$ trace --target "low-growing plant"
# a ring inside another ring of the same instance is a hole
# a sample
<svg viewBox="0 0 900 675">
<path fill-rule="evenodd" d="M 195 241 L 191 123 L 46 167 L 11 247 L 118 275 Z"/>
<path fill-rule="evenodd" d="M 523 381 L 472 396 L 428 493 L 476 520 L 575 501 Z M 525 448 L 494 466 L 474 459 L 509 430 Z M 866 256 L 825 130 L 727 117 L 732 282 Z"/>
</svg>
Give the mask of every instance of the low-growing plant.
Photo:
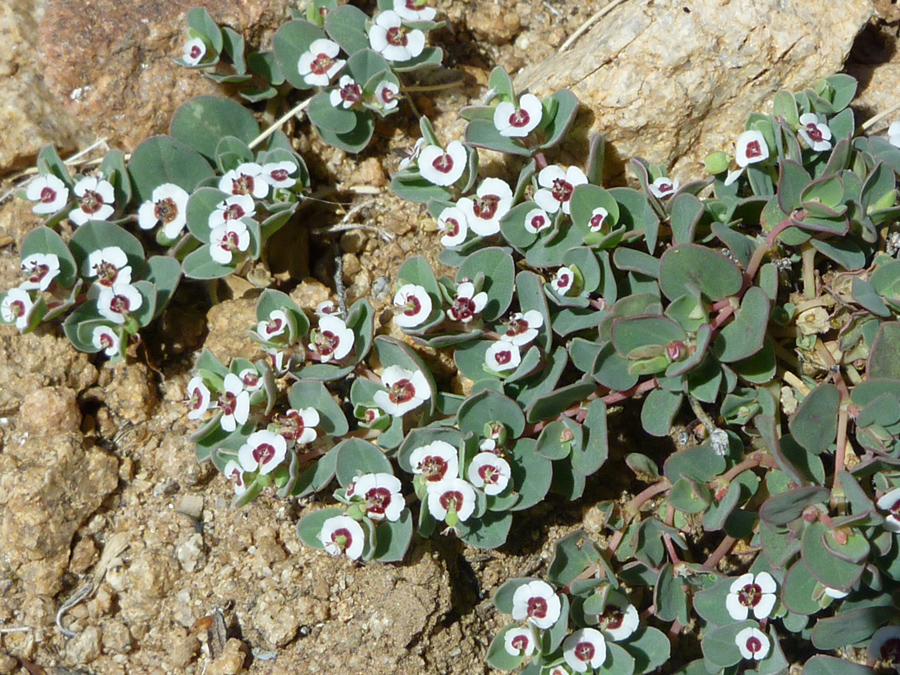
<svg viewBox="0 0 900 675">
<path fill-rule="evenodd" d="M 402 562 L 413 537 L 455 537 L 482 549 L 506 545 L 515 515 L 549 499 L 578 500 L 597 471 L 626 468 L 646 487 L 626 500 L 611 497 L 594 505 L 603 527 L 594 536 L 578 530 L 558 542 L 545 578 L 508 579 L 493 596 L 497 610 L 512 617 L 485 655 L 490 666 L 534 675 L 651 673 L 775 675 L 802 661 L 804 675 L 869 673 L 878 662 L 900 667 L 900 634 L 893 597 L 900 581 L 900 356 L 900 279 L 897 176 L 900 171 L 900 125 L 885 139 L 860 133 L 850 106 L 857 83 L 846 74 L 828 77 L 811 90 L 776 93 L 772 115 L 752 114 L 730 153 L 716 152 L 705 161 L 710 177 L 681 184 L 662 168 L 634 158 L 635 187 L 603 187 L 604 140 L 594 136 L 584 166 L 560 166 L 548 160 L 571 128 L 579 104 L 568 90 L 544 98 L 516 93 L 506 72 L 496 69 L 483 104 L 460 111 L 468 123 L 464 140 L 440 140 L 428 120 L 421 118 L 422 141 L 390 184 L 399 196 L 426 205 L 440 231 L 441 261 L 457 273 L 438 277 L 424 258 L 412 257 L 396 272 L 393 320 L 408 340 L 376 335 L 374 309 L 364 298 L 343 312 L 330 302 L 308 309 L 273 288 L 261 292 L 249 334 L 265 356 L 254 362 L 201 353 L 188 388 L 188 416 L 201 425 L 193 436 L 199 461 L 210 461 L 234 483 L 236 507 L 266 492 L 288 499 L 331 491 L 335 505 L 304 514 L 296 529 L 306 545 L 357 561 Z M 3 320 L 25 330 L 68 311 L 65 332 L 79 348 L 123 356 L 122 341 L 161 312 L 180 278 L 218 279 L 259 256 L 266 237 L 292 217 L 308 181 L 304 163 L 279 133 L 255 156 L 256 119 L 237 104 L 201 97 L 177 112 L 170 136 L 146 140 L 126 165 L 120 154 L 108 155 L 98 175 L 73 181 L 55 153 L 46 150 L 26 195 L 50 219 L 21 246 L 26 282 L 0 298 Z M 329 85 L 339 59 L 321 29 L 347 53 L 347 69 L 368 99 L 374 82 L 397 80 L 382 60 L 432 64 L 435 56 L 396 57 L 375 35 L 434 28 L 433 13 L 393 19 L 396 3 L 368 23 L 355 8 L 319 5 L 278 31 L 274 54 L 245 58 L 241 39 L 194 10 L 183 63 L 211 70 L 225 53 L 237 75 L 210 74 L 242 86 L 245 98 L 273 96 L 281 83 L 272 63 L 298 89 Z M 370 109 L 346 106 L 342 85 L 311 98 L 309 116 L 327 142 L 343 133 L 328 126 L 352 110 L 354 135 Z M 670 439 L 671 451 L 612 453 L 608 430 L 632 407 L 645 435 Z M 451 352 L 463 386 L 434 375 L 417 346 Z M 514 181 L 479 174 L 478 147 L 505 153 Z M 119 226 L 124 219 L 153 230 L 170 253 L 145 259 L 142 241 Z M 67 243 L 51 228 L 65 217 L 81 225 Z M 325 82 L 306 78 L 307 55 L 320 60 Z"/>
</svg>

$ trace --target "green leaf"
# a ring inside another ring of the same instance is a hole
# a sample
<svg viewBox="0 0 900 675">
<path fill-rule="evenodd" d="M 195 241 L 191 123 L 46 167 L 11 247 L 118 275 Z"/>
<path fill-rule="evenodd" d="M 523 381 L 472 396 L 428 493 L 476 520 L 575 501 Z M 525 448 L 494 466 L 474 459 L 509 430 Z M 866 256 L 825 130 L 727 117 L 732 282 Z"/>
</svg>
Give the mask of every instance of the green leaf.
<svg viewBox="0 0 900 675">
<path fill-rule="evenodd" d="M 879 378 L 900 379 L 900 322 L 882 322 L 879 327 L 871 347 L 866 368 L 866 373 L 877 373 Z M 874 274 L 872 280 L 874 286 Z"/>
<path fill-rule="evenodd" d="M 704 205 L 696 196 L 685 192 L 681 192 L 667 203 L 666 209 L 670 215 L 670 220 L 674 243 L 679 244 L 692 242 L 697 225 L 704 213 Z"/>
<path fill-rule="evenodd" d="M 542 430 L 537 440 L 536 453 L 541 456 L 551 460 L 560 460 L 568 457 L 573 447 L 580 446 L 583 441 L 583 433 L 580 425 L 570 419 L 554 420 Z"/>
<path fill-rule="evenodd" d="M 527 408 L 526 413 L 526 420 L 533 423 L 554 418 L 575 404 L 585 399 L 597 389 L 594 382 L 584 379 L 577 382 L 556 389 L 552 392 L 535 398 Z"/>
<path fill-rule="evenodd" d="M 688 601 L 683 582 L 675 577 L 673 566 L 667 562 L 661 569 L 656 585 L 654 587 L 654 604 L 657 618 L 666 622 L 681 621 L 689 622 Z M 668 639 L 665 644 L 668 648 Z"/>
<path fill-rule="evenodd" d="M 216 149 L 220 139 L 226 136 L 233 136 L 249 144 L 259 135 L 259 126 L 253 114 L 242 105 L 230 99 L 211 96 L 198 96 L 188 101 L 178 108 L 173 117 L 169 131 L 172 136 L 198 152 L 209 160 L 214 162 Z"/>
<path fill-rule="evenodd" d="M 891 316 L 891 311 L 878 294 L 870 283 L 857 277 L 853 277 L 851 288 L 851 295 L 854 301 L 859 304 L 865 309 L 879 317 L 886 318 Z"/>
<path fill-rule="evenodd" d="M 830 383 L 822 383 L 813 390 L 802 402 L 789 422 L 789 427 L 794 438 L 799 444 L 814 454 L 820 454 L 826 450 L 835 442 L 838 424 L 838 411 L 840 404 L 840 394 L 836 386 Z M 882 375 L 884 371 L 876 370 L 870 370 L 866 372 L 876 372 Z"/>
<path fill-rule="evenodd" d="M 485 424 L 491 422 L 501 422 L 509 428 L 510 437 L 514 439 L 521 436 L 525 427 L 525 417 L 518 405 L 510 399 L 496 392 L 486 390 L 469 397 L 461 406 L 457 417 L 459 430 L 464 433 L 471 432 L 479 436 L 483 433 Z"/>
<path fill-rule="evenodd" d="M 743 282 L 743 275 L 735 263 L 716 251 L 696 244 L 681 244 L 668 249 L 663 255 L 660 261 L 659 284 L 661 290 L 671 301 L 689 292 L 688 285 L 692 284 L 709 300 L 716 301 L 739 292 Z"/>
<path fill-rule="evenodd" d="M 583 446 L 573 446 L 572 455 L 572 467 L 579 475 L 588 476 L 594 474 L 602 467 L 608 457 L 609 451 L 607 420 L 607 406 L 601 399 L 594 399 L 588 406 L 588 413 L 583 424 L 583 430 L 588 434 Z"/>
<path fill-rule="evenodd" d="M 223 39 L 221 31 L 206 9 L 197 7 L 188 11 L 185 16 L 186 22 L 188 27 L 204 38 L 207 43 L 218 53 L 223 52 Z"/>
<path fill-rule="evenodd" d="M 705 659 L 719 668 L 725 668 L 738 663 L 743 659 L 736 643 L 736 636 L 742 630 L 749 627 L 758 627 L 756 621 L 743 621 L 730 623 L 713 629 L 704 635 L 701 644 Z"/>
<path fill-rule="evenodd" d="M 297 525 L 297 529 L 298 535 L 301 541 L 312 548 L 319 550 L 324 550 L 325 548 L 319 537 L 325 522 L 330 518 L 342 515 L 345 513 L 344 509 L 339 507 L 322 509 L 308 514 L 301 519 Z"/>
<path fill-rule="evenodd" d="M 381 449 L 369 442 L 355 438 L 347 438 L 334 447 L 337 452 L 336 475 L 341 486 L 345 487 L 359 475 L 370 473 L 387 473 L 393 475 L 391 464 Z"/>
<path fill-rule="evenodd" d="M 508 74 L 504 68 L 497 66 L 490 73 L 488 84 L 488 88 L 494 91 L 494 95 L 504 101 L 516 103 L 515 91 L 511 80 Z"/>
<path fill-rule="evenodd" d="M 614 320 L 612 326 L 612 341 L 619 355 L 626 358 L 634 352 L 649 346 L 665 347 L 672 342 L 687 341 L 687 335 L 680 325 L 667 317 L 659 316 L 638 316 L 618 319 Z"/>
<path fill-rule="evenodd" d="M 494 125 L 492 119 L 473 119 L 467 126 L 465 132 L 465 143 L 471 147 L 488 149 L 506 154 L 526 157 L 530 157 L 533 151 L 524 147 L 520 141 L 514 138 L 502 136 Z"/>
<path fill-rule="evenodd" d="M 668 498 L 669 504 L 676 509 L 688 514 L 698 514 L 704 512 L 710 504 L 711 496 L 708 489 L 703 483 L 695 483 L 684 478 L 680 478 L 673 485 Z"/>
<path fill-rule="evenodd" d="M 401 562 L 405 556 L 410 544 L 413 532 L 412 514 L 408 509 L 404 509 L 398 521 L 383 521 L 375 526 L 376 542 L 373 557 L 381 562 Z"/>
<path fill-rule="evenodd" d="M 147 261 L 147 265 L 142 275 L 146 281 L 151 282 L 156 288 L 156 303 L 154 318 L 159 316 L 173 296 L 181 277 L 181 266 L 175 258 L 167 256 L 152 256 Z"/>
<path fill-rule="evenodd" d="M 543 134 L 547 140 L 539 147 L 542 149 L 547 149 L 559 143 L 575 118 L 579 105 L 577 97 L 571 92 L 567 90 L 558 90 L 550 98 L 557 103 L 555 113 L 546 127 L 542 119 Z"/>
<path fill-rule="evenodd" d="M 706 443 L 671 454 L 667 459 L 664 465 L 664 474 L 669 481 L 673 483 L 681 477 L 687 478 L 697 481 L 708 481 L 725 471 L 726 461 L 724 457 L 718 454 L 713 450 L 709 441 Z"/>
<path fill-rule="evenodd" d="M 593 672 L 597 675 L 632 675 L 635 671 L 635 660 L 627 650 L 617 644 L 611 642 L 607 642 L 607 657 L 603 664 L 599 667 L 595 668 Z"/>
<path fill-rule="evenodd" d="M 852 646 L 867 639 L 894 617 L 894 612 L 893 608 L 874 606 L 853 611 L 840 613 L 836 616 L 819 620 L 813 628 L 810 635 L 813 646 L 821 650 L 831 650 Z M 841 675 L 853 671 L 841 670 Z"/>
<path fill-rule="evenodd" d="M 557 542 L 554 547 L 554 554 L 547 572 L 547 581 L 561 587 L 567 586 L 601 559 L 601 553 L 592 540 L 581 530 L 577 530 Z M 512 606 L 510 594 L 509 611 L 506 613 L 511 613 Z M 507 611 L 502 607 L 497 604 L 498 610 Z M 501 594 L 498 590 L 497 598 Z M 501 589 L 505 588 L 507 583 Z"/>
<path fill-rule="evenodd" d="M 873 675 L 872 669 L 864 665 L 856 663 L 845 659 L 824 655 L 816 655 L 809 659 L 803 667 L 801 675 Z"/>
<path fill-rule="evenodd" d="M 485 660 L 489 666 L 498 670 L 507 671 L 513 670 L 517 668 L 523 663 L 526 658 L 524 654 L 518 655 L 512 655 L 506 650 L 505 643 L 506 634 L 511 630 L 521 628 L 520 623 L 512 623 L 504 627 L 493 639 L 485 656 Z"/>
<path fill-rule="evenodd" d="M 760 506 L 759 515 L 762 520 L 774 525 L 785 525 L 801 517 L 805 508 L 810 505 L 826 503 L 830 495 L 826 488 L 818 486 L 808 486 L 810 487 L 795 488 L 770 497 Z"/>
<path fill-rule="evenodd" d="M 608 213 L 603 224 L 603 232 L 610 232 L 619 221 L 619 206 L 612 194 L 596 185 L 587 184 L 576 187 L 572 195 L 570 204 L 572 221 L 582 232 L 586 236 L 592 234 L 591 222 L 595 208 L 604 208 Z"/>
<path fill-rule="evenodd" d="M 458 525 L 460 539 L 472 546 L 483 549 L 493 549 L 498 548 L 506 542 L 512 522 L 512 513 L 493 512 L 489 511 L 479 518 L 472 518 Z"/>
<path fill-rule="evenodd" d="M 661 437 L 668 434 L 675 416 L 680 408 L 683 400 L 683 394 L 671 392 L 661 389 L 654 389 L 646 398 L 641 409 L 641 421 L 643 429 L 652 436 Z"/>
<path fill-rule="evenodd" d="M 369 42 L 366 31 L 367 15 L 359 9 L 351 5 L 342 5 L 328 12 L 325 19 L 325 29 L 331 39 L 338 43 L 347 54 L 354 54 L 369 47 Z"/>
<path fill-rule="evenodd" d="M 292 408 L 300 410 L 310 406 L 320 413 L 320 429 L 332 437 L 341 437 L 348 433 L 349 427 L 345 415 L 330 393 L 322 382 L 313 380 L 299 380 L 293 384 L 288 395 L 288 399 Z"/>
<path fill-rule="evenodd" d="M 354 154 L 363 150 L 368 144 L 374 132 L 375 121 L 367 111 L 352 111 L 356 118 L 356 125 L 352 131 L 345 133 L 337 133 L 315 126 L 316 130 L 322 140 L 333 146 Z"/>
<path fill-rule="evenodd" d="M 482 314 L 486 321 L 494 321 L 505 314 L 512 300 L 515 278 L 515 268 L 511 255 L 504 249 L 497 247 L 491 247 L 478 250 L 467 258 L 457 272 L 457 284 L 465 279 L 474 280 L 480 275 L 484 275 L 484 283 L 482 290 L 488 294 L 488 301 Z"/>
<path fill-rule="evenodd" d="M 849 591 L 863 573 L 863 565 L 848 562 L 836 556 L 827 549 L 823 540 L 827 529 L 821 522 L 815 522 L 808 525 L 802 536 L 801 543 L 801 551 L 803 559 L 812 574 L 825 586 L 836 589 Z"/>
<path fill-rule="evenodd" d="M 142 270 L 145 263 L 145 255 L 143 247 L 139 239 L 118 225 L 104 221 L 90 221 L 77 229 L 69 243 L 69 248 L 74 258 L 77 270 L 81 272 L 90 253 L 114 246 L 122 249 L 134 274 Z"/>
<path fill-rule="evenodd" d="M 634 672 L 638 675 L 643 675 L 655 671 L 669 660 L 671 653 L 671 644 L 667 636 L 661 631 L 652 627 L 640 627 L 622 646 L 634 657 L 635 663 Z"/>
<path fill-rule="evenodd" d="M 763 290 L 752 285 L 744 295 L 735 320 L 722 329 L 713 347 L 713 353 L 721 362 L 730 363 L 751 357 L 762 349 L 768 323 L 770 307 L 769 299 Z"/>
<path fill-rule="evenodd" d="M 330 92 L 322 90 L 311 99 L 307 112 L 312 123 L 322 130 L 338 134 L 347 134 L 353 131 L 357 124 L 357 116 L 353 110 L 333 106 L 330 100 Z"/>
<path fill-rule="evenodd" d="M 802 560 L 797 560 L 791 567 L 785 577 L 782 587 L 781 601 L 789 611 L 799 614 L 810 615 L 817 613 L 822 607 L 814 597 L 816 589 L 819 584 L 818 580 L 810 573 L 808 568 Z"/>
</svg>

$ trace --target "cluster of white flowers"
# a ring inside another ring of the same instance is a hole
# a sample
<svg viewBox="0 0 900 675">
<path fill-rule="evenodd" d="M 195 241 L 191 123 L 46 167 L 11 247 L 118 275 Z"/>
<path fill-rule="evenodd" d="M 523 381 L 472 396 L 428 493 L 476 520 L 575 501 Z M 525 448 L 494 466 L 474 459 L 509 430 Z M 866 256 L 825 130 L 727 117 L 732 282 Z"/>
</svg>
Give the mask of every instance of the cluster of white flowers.
<svg viewBox="0 0 900 675">
<path fill-rule="evenodd" d="M 505 330 L 499 333 L 500 339 L 489 346 L 485 354 L 485 367 L 492 372 L 501 374 L 513 371 L 521 364 L 521 353 L 520 348 L 528 345 L 537 337 L 539 328 L 543 327 L 543 318 L 539 311 L 531 310 L 522 313 L 513 313 Z"/>
<path fill-rule="evenodd" d="M 107 220 L 115 213 L 115 192 L 112 184 L 101 176 L 88 176 L 80 179 L 74 184 L 73 191 L 77 198 L 77 207 L 69 212 L 68 217 L 77 227 L 93 220 Z M 36 203 L 32 210 L 35 214 L 46 215 L 55 213 L 66 207 L 69 202 L 69 189 L 61 179 L 51 174 L 41 174 L 29 183 L 26 189 L 26 198 Z"/>
</svg>

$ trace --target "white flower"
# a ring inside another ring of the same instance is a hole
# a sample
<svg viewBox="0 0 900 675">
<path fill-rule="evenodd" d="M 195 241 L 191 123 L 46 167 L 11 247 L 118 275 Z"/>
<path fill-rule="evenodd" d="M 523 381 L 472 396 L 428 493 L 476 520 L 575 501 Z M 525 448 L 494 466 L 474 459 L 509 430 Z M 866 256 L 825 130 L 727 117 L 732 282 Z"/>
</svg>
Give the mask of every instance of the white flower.
<svg viewBox="0 0 900 675">
<path fill-rule="evenodd" d="M 186 211 L 189 195 L 185 190 L 175 184 L 165 183 L 155 188 L 151 195 L 151 199 L 140 206 L 138 212 L 138 226 L 144 230 L 149 230 L 161 225 L 166 238 L 172 240 L 178 237 L 186 225 Z"/>
<path fill-rule="evenodd" d="M 755 130 L 750 130 L 742 133 L 738 138 L 736 145 L 736 156 L 735 160 L 742 169 L 746 167 L 750 164 L 761 162 L 765 160 L 769 157 L 769 150 L 762 132 Z"/>
<path fill-rule="evenodd" d="M 313 442 L 317 437 L 317 433 L 314 428 L 320 423 L 320 417 L 318 411 L 311 407 L 300 409 L 288 409 L 285 414 L 277 419 L 280 427 L 277 431 L 287 440 L 293 441 L 299 445 L 306 445 Z"/>
<path fill-rule="evenodd" d="M 386 80 L 379 83 L 374 90 L 374 97 L 376 101 L 383 110 L 392 110 L 398 106 L 398 101 L 399 87 L 392 82 Z"/>
<path fill-rule="evenodd" d="M 757 628 L 753 627 L 747 627 L 738 632 L 735 638 L 735 642 L 743 658 L 751 660 L 761 660 L 765 658 L 770 649 L 770 645 L 769 638 L 761 631 Z"/>
<path fill-rule="evenodd" d="M 570 214 L 571 198 L 575 188 L 588 182 L 587 178 L 583 171 L 577 167 L 571 166 L 565 170 L 561 166 L 554 165 L 543 168 L 538 176 L 538 183 L 542 187 L 535 192 L 534 201 L 548 213 L 557 213 L 561 208 L 565 214 Z"/>
<path fill-rule="evenodd" d="M 589 224 L 589 228 L 591 232 L 603 232 L 605 228 L 606 220 L 609 214 L 605 208 L 601 207 L 597 207 L 592 212 Z"/>
<path fill-rule="evenodd" d="M 465 323 L 469 322 L 483 311 L 488 301 L 488 295 L 483 291 L 476 294 L 474 284 L 467 281 L 459 284 L 457 288 L 457 293 L 452 305 L 447 311 L 447 314 L 453 321 Z"/>
<path fill-rule="evenodd" d="M 252 393 L 260 389 L 263 385 L 263 379 L 255 368 L 247 368 L 238 372 L 238 377 L 240 378 L 245 390 Z"/>
<path fill-rule="evenodd" d="M 54 254 L 35 253 L 26 257 L 21 263 L 21 269 L 28 279 L 20 284 L 19 288 L 23 290 L 33 290 L 46 291 L 54 279 L 59 273 L 60 269 L 58 256 Z"/>
<path fill-rule="evenodd" d="M 423 52 L 425 45 L 425 34 L 420 30 L 411 30 L 403 26 L 401 18 L 397 12 L 388 10 L 375 17 L 375 21 L 369 30 L 369 39 L 371 47 L 389 61 L 406 61 L 418 56 Z"/>
<path fill-rule="evenodd" d="M 268 163 L 262 166 L 262 179 L 275 188 L 288 188 L 293 187 L 296 183 L 296 179 L 290 177 L 298 168 L 294 162 L 288 161 Z"/>
<path fill-rule="evenodd" d="M 900 626 L 889 625 L 879 628 L 873 635 L 868 648 L 869 659 L 876 661 L 885 661 L 896 667 L 900 664 Z"/>
<path fill-rule="evenodd" d="M 409 152 L 399 163 L 399 170 L 406 170 L 417 159 L 422 148 L 426 143 L 424 138 L 419 138 Z"/>
<path fill-rule="evenodd" d="M 349 354 L 353 348 L 355 340 L 355 336 L 352 330 L 348 328 L 343 320 L 334 315 L 327 315 L 320 318 L 318 328 L 312 332 L 313 342 L 309 344 L 309 349 L 317 354 L 321 362 L 326 363 L 332 360 L 339 361 Z"/>
<path fill-rule="evenodd" d="M 319 535 L 319 539 L 329 554 L 335 556 L 344 553 L 352 560 L 356 560 L 362 555 L 365 537 L 363 528 L 360 524 L 348 515 L 339 515 L 326 520 Z"/>
<path fill-rule="evenodd" d="M 395 307 L 401 308 L 400 312 L 395 315 L 395 322 L 402 328 L 412 328 L 422 325 L 432 313 L 432 301 L 424 287 L 412 284 L 404 284 L 396 293 L 393 302 Z"/>
<path fill-rule="evenodd" d="M 551 286 L 559 295 L 564 296 L 572 289 L 575 277 L 573 270 L 562 265 L 557 271 L 554 277 L 551 281 Z"/>
<path fill-rule="evenodd" d="M 288 318 L 286 314 L 283 310 L 272 310 L 269 315 L 269 318 L 258 323 L 256 330 L 257 335 L 264 341 L 269 341 L 280 335 L 286 334 L 289 324 Z"/>
<path fill-rule="evenodd" d="M 562 665 L 556 665 L 547 671 L 546 675 L 570 675 L 570 671 Z"/>
<path fill-rule="evenodd" d="M 421 150 L 418 160 L 418 166 L 421 176 L 433 184 L 440 186 L 450 186 L 458 181 L 466 169 L 467 155 L 464 145 L 459 141 L 451 141 L 445 150 L 436 145 L 427 145 Z"/>
<path fill-rule="evenodd" d="M 193 420 L 200 419 L 203 415 L 211 406 L 211 399 L 210 392 L 200 377 L 194 377 L 188 382 L 187 389 L 188 398 L 187 403 L 189 410 L 188 418 Z"/>
<path fill-rule="evenodd" d="M 323 38 L 312 41 L 308 50 L 301 55 L 298 62 L 298 71 L 308 85 L 321 87 L 328 86 L 331 80 L 344 66 L 347 61 L 340 59 L 335 59 L 341 49 L 336 42 Z"/>
<path fill-rule="evenodd" d="M 458 478 L 451 478 L 429 484 L 427 498 L 429 511 L 435 519 L 445 521 L 451 526 L 455 526 L 457 522 L 466 521 L 474 512 L 476 501 L 476 494 L 474 488 L 465 480 Z"/>
<path fill-rule="evenodd" d="M 458 450 L 447 442 L 438 440 L 424 446 L 417 448 L 410 454 L 409 461 L 414 473 L 423 476 L 424 480 L 430 483 L 435 483 L 448 479 L 458 477 Z"/>
<path fill-rule="evenodd" d="M 43 174 L 31 181 L 26 190 L 26 197 L 29 201 L 38 202 L 33 208 L 33 212 L 37 214 L 52 214 L 62 209 L 68 203 L 69 190 L 61 179 L 51 174 Z"/>
<path fill-rule="evenodd" d="M 243 425 L 248 421 L 250 407 L 249 394 L 243 388 L 243 384 L 237 375 L 230 373 L 224 378 L 224 392 L 219 395 L 218 406 L 222 410 L 221 426 L 223 430 L 230 433 L 235 430 L 238 424 Z"/>
<path fill-rule="evenodd" d="M 17 329 L 21 331 L 27 329 L 29 325 L 34 305 L 29 293 L 22 289 L 14 288 L 7 292 L 0 306 L 0 315 L 5 323 L 10 324 L 14 323 Z"/>
<path fill-rule="evenodd" d="M 210 256 L 214 261 L 224 265 L 232 263 L 234 255 L 248 250 L 250 243 L 250 234 L 247 226 L 242 220 L 234 220 L 213 228 L 210 234 Z"/>
<path fill-rule="evenodd" d="M 585 628 L 576 631 L 567 637 L 563 643 L 564 657 L 567 664 L 575 671 L 581 673 L 587 672 L 588 668 L 594 669 L 599 667 L 605 662 L 607 650 L 605 640 L 601 632 L 591 628 Z"/>
<path fill-rule="evenodd" d="M 373 402 L 388 414 L 395 416 L 401 416 L 418 407 L 423 403 L 431 398 L 432 392 L 426 379 L 420 370 L 412 371 L 407 370 L 397 365 L 393 365 L 386 368 L 382 375 L 382 383 L 388 391 L 377 391 L 373 397 Z"/>
<path fill-rule="evenodd" d="M 224 192 L 234 195 L 247 195 L 257 199 L 262 199 L 267 196 L 269 188 L 262 166 L 256 163 L 248 162 L 240 165 L 224 174 L 219 180 L 218 189 Z"/>
<path fill-rule="evenodd" d="M 394 0 L 393 5 L 393 10 L 403 19 L 410 21 L 430 21 L 435 17 L 436 11 L 434 8 L 428 6 L 427 0 Z"/>
<path fill-rule="evenodd" d="M 337 108 L 341 107 L 345 109 L 349 109 L 362 103 L 363 93 L 362 87 L 353 80 L 353 78 L 347 75 L 342 75 L 338 84 L 338 88 L 331 91 L 329 97 L 330 102 L 333 107 Z"/>
<path fill-rule="evenodd" d="M 443 246 L 448 247 L 458 246 L 463 243 L 467 235 L 468 229 L 465 213 L 457 207 L 448 207 L 443 210 L 437 220 L 437 227 L 443 234 L 440 241 Z"/>
<path fill-rule="evenodd" d="M 486 495 L 492 496 L 502 493 L 508 485 L 511 475 L 511 469 L 507 461 L 491 452 L 480 452 L 473 458 L 468 470 L 468 479 L 474 486 L 482 489 Z"/>
<path fill-rule="evenodd" d="M 198 65 L 203 59 L 208 51 L 205 42 L 199 37 L 188 40 L 184 45 L 182 58 L 184 62 L 190 66 Z"/>
<path fill-rule="evenodd" d="M 244 479 L 244 472 L 239 463 L 233 460 L 229 460 L 224 469 L 223 473 L 228 480 L 234 482 L 234 488 L 236 496 L 240 496 L 244 494 L 247 488 Z"/>
<path fill-rule="evenodd" d="M 77 182 L 74 187 L 74 192 L 79 198 L 79 208 L 72 210 L 69 214 L 69 219 L 79 226 L 91 220 L 105 220 L 113 214 L 115 197 L 113 186 L 108 181 L 99 179 L 95 177 L 86 177 Z"/>
<path fill-rule="evenodd" d="M 561 603 L 558 596 L 549 584 L 541 580 L 533 580 L 519 586 L 514 593 L 512 617 L 517 621 L 527 620 L 541 630 L 551 628 L 561 616 Z"/>
<path fill-rule="evenodd" d="M 277 468 L 286 457 L 286 441 L 283 436 L 266 430 L 262 430 L 251 433 L 246 442 L 240 449 L 238 455 L 241 466 L 245 472 L 259 471 L 261 475 L 269 474 Z"/>
<path fill-rule="evenodd" d="M 679 182 L 676 178 L 674 181 L 665 176 L 660 176 L 650 184 L 649 189 L 652 194 L 659 199 L 663 199 L 672 195 L 679 187 Z"/>
<path fill-rule="evenodd" d="M 513 370 L 521 363 L 521 357 L 519 347 L 514 343 L 504 340 L 499 340 L 491 344 L 486 351 L 485 356 L 485 364 L 488 369 L 496 373 L 501 373 Z"/>
<path fill-rule="evenodd" d="M 405 501 L 401 493 L 401 481 L 392 475 L 387 473 L 371 473 L 363 475 L 356 479 L 353 490 L 353 497 L 362 499 L 365 503 L 366 515 L 371 519 L 377 521 L 386 519 L 393 522 L 399 519 L 405 507 Z"/>
<path fill-rule="evenodd" d="M 844 591 L 837 589 L 829 587 L 824 587 L 824 594 L 829 597 L 833 599 L 843 599 L 849 595 L 849 591 Z"/>
<path fill-rule="evenodd" d="M 244 217 L 253 217 L 255 214 L 255 203 L 251 196 L 242 194 L 238 194 L 230 197 L 217 204 L 214 211 L 210 214 L 209 221 L 209 228 L 213 230 L 226 224 L 230 221 L 238 221 Z"/>
<path fill-rule="evenodd" d="M 889 138 L 889 143 L 896 147 L 900 147 L 900 121 L 896 121 L 891 123 L 888 130 Z"/>
<path fill-rule="evenodd" d="M 97 277 L 96 283 L 101 286 L 109 288 L 117 284 L 131 284 L 131 271 L 126 254 L 120 247 L 110 246 L 90 253 L 82 266 L 82 275 L 89 278 Z"/>
<path fill-rule="evenodd" d="M 812 151 L 820 152 L 830 150 L 832 146 L 830 140 L 833 137 L 831 131 L 827 124 L 819 122 L 818 116 L 814 113 L 807 113 L 800 116 L 799 121 L 801 126 L 798 130 L 798 134 Z"/>
<path fill-rule="evenodd" d="M 119 335 L 111 328 L 107 326 L 98 326 L 93 329 L 92 336 L 92 343 L 97 350 L 103 350 L 107 356 L 114 356 L 119 354 L 121 342 Z"/>
<path fill-rule="evenodd" d="M 776 583 L 770 574 L 766 572 L 762 572 L 754 576 L 751 572 L 738 577 L 731 585 L 729 594 L 726 598 L 726 607 L 731 617 L 737 621 L 747 620 L 751 608 L 755 618 L 759 621 L 770 616 L 776 601 L 775 591 Z"/>
<path fill-rule="evenodd" d="M 878 499 L 877 504 L 878 508 L 883 510 L 889 512 L 882 525 L 884 529 L 890 532 L 900 532 L 900 488 L 896 488 L 888 492 Z"/>
<path fill-rule="evenodd" d="M 529 656 L 535 651 L 536 640 L 534 632 L 531 628 L 523 628 L 519 627 L 507 631 L 504 637 L 504 646 L 507 652 L 513 656 Z"/>
<path fill-rule="evenodd" d="M 627 640 L 639 627 L 639 616 L 635 607 L 630 604 L 625 604 L 624 608 L 608 602 L 603 614 L 599 616 L 599 625 L 602 631 L 610 640 L 615 641 Z"/>
<path fill-rule="evenodd" d="M 536 234 L 552 226 L 552 222 L 544 210 L 538 207 L 533 209 L 526 214 L 524 224 L 526 231 Z"/>
<path fill-rule="evenodd" d="M 541 121 L 543 109 L 540 101 L 534 94 L 526 94 L 520 97 L 518 109 L 512 102 L 500 102 L 494 111 L 493 122 L 495 127 L 499 132 L 501 136 L 510 137 L 526 137 Z"/>
<path fill-rule="evenodd" d="M 500 231 L 500 219 L 511 209 L 513 198 L 512 191 L 506 182 L 497 178 L 486 178 L 482 182 L 476 192 L 476 198 L 461 198 L 456 205 L 465 213 L 468 226 L 478 235 L 484 237 L 490 236 Z"/>
<path fill-rule="evenodd" d="M 538 328 L 543 327 L 543 317 L 540 312 L 533 310 L 523 313 L 514 313 L 511 317 L 505 332 L 501 334 L 501 339 L 508 341 L 518 346 L 523 346 L 528 344 L 534 340 L 538 334 Z"/>
<path fill-rule="evenodd" d="M 139 291 L 133 285 L 126 283 L 116 283 L 110 287 L 102 286 L 97 299 L 98 310 L 103 317 L 117 324 L 125 324 L 128 315 L 140 308 L 143 303 L 143 299 Z"/>
</svg>

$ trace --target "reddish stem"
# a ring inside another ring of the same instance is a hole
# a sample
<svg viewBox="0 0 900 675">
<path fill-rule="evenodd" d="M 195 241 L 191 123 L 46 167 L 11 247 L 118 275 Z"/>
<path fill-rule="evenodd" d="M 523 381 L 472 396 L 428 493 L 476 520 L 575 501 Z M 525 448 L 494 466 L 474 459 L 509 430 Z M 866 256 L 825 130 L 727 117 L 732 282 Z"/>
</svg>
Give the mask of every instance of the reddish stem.
<svg viewBox="0 0 900 675">
<path fill-rule="evenodd" d="M 714 569 L 719 562 L 733 547 L 737 541 L 734 537 L 726 536 L 720 544 L 707 560 L 703 563 L 703 567 L 710 569 Z"/>
<path fill-rule="evenodd" d="M 600 398 L 606 405 L 617 403 L 628 399 L 634 396 L 648 392 L 654 389 L 658 386 L 658 382 L 655 378 L 639 384 L 632 388 L 621 392 L 612 392 Z"/>
</svg>

